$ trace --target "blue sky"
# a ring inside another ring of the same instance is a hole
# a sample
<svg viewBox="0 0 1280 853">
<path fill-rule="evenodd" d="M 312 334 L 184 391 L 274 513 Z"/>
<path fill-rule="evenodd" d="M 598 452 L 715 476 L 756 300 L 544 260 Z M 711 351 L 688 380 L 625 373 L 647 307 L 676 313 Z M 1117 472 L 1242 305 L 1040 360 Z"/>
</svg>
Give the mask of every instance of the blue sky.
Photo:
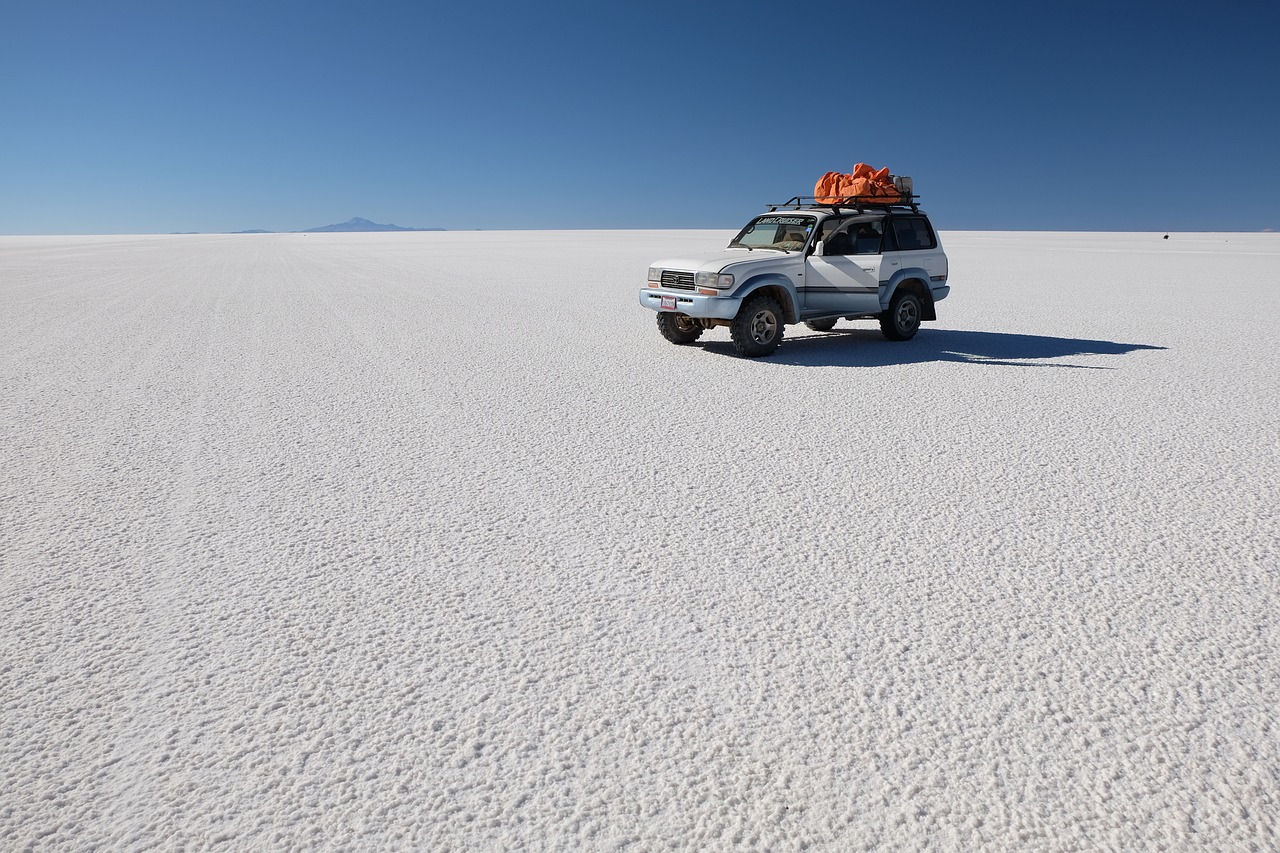
<svg viewBox="0 0 1280 853">
<path fill-rule="evenodd" d="M 0 234 L 89 233 L 304 229 L 361 216 L 383 223 L 458 228 L 735 228 L 766 203 L 809 192 L 819 175 L 863 162 L 913 176 L 924 205 L 943 229 L 1236 230 L 1280 229 L 1279 3 L 1204 4 L 688 3 L 175 2 L 6 2 L 0 11 Z"/>
</svg>

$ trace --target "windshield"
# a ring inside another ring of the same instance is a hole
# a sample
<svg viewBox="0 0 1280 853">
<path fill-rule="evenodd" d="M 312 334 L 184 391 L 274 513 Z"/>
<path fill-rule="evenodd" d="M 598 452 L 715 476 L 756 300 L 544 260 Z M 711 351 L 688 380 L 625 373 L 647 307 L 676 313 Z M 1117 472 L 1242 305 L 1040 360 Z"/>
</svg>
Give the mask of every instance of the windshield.
<svg viewBox="0 0 1280 853">
<path fill-rule="evenodd" d="M 789 251 L 799 250 L 803 248 L 815 224 L 815 218 L 810 216 L 779 214 L 766 214 L 753 219 L 730 243 L 728 247 L 761 248 Z"/>
</svg>

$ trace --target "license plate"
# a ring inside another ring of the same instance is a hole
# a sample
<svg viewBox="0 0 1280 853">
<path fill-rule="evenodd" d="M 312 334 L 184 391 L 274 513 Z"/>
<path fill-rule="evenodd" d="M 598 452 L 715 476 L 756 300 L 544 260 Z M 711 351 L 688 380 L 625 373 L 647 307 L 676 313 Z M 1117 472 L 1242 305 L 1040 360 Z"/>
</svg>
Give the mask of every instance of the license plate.
<svg viewBox="0 0 1280 853">
<path fill-rule="evenodd" d="M 674 311 L 676 308 L 676 297 L 672 296 L 662 295 L 660 298 L 660 306 L 662 310 L 670 310 Z"/>
</svg>

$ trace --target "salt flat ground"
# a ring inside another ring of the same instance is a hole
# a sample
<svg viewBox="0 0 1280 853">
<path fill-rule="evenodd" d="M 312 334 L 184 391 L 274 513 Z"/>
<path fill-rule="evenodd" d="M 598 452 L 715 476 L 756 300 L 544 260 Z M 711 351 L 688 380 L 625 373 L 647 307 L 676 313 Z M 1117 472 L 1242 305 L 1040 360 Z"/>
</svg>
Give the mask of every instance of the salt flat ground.
<svg viewBox="0 0 1280 853">
<path fill-rule="evenodd" d="M 0 594 L 0 847 L 7 849 L 180 848 L 665 849 L 1276 849 L 1280 802 L 1280 235 L 947 233 L 953 292 L 913 342 L 890 343 L 867 321 L 820 335 L 796 326 L 773 359 L 736 359 L 722 328 L 691 348 L 666 344 L 634 294 L 652 258 L 723 245 L 728 233 L 676 231 L 0 238 Z"/>
</svg>

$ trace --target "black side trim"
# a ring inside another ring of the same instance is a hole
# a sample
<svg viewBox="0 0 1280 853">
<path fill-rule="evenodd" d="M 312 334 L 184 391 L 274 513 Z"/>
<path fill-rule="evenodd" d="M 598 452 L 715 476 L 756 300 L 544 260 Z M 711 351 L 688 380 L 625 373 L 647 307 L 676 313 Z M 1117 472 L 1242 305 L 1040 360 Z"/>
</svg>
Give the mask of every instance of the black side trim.
<svg viewBox="0 0 1280 853">
<path fill-rule="evenodd" d="M 864 294 L 879 293 L 879 287 L 872 287 L 856 288 L 852 287 L 846 288 L 841 288 L 829 286 L 801 286 L 796 288 L 797 291 L 803 293 L 851 293 Z"/>
</svg>

